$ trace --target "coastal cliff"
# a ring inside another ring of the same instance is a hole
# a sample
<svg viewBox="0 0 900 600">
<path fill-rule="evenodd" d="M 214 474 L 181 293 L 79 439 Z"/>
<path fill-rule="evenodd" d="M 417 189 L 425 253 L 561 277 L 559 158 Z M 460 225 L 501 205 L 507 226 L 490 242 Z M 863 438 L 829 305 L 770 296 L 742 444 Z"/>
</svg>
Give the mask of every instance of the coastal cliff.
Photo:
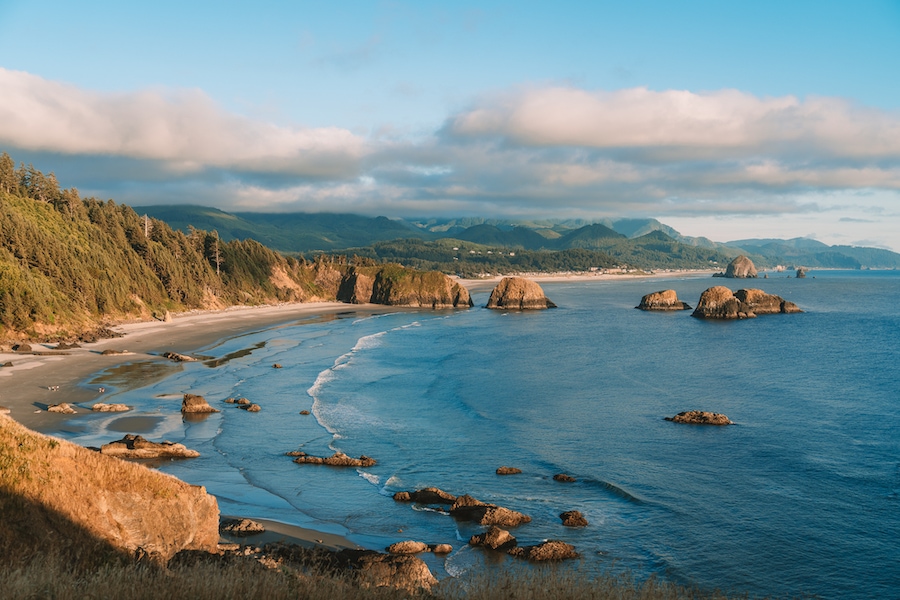
<svg viewBox="0 0 900 600">
<path fill-rule="evenodd" d="M 80 555 L 118 553 L 124 555 L 145 557 L 163 564 L 181 550 L 217 551 L 219 513 L 216 499 L 199 486 L 190 485 L 168 475 L 29 430 L 8 417 L 0 415 L 0 523 L 0 544 L 4 547 L 19 547 L 23 553 L 44 552 L 49 548 Z"/>
<path fill-rule="evenodd" d="M 501 309 L 524 310 L 556 308 L 555 304 L 546 297 L 540 285 L 533 281 L 520 277 L 504 277 L 492 292 L 486 307 L 490 309 Z"/>
</svg>

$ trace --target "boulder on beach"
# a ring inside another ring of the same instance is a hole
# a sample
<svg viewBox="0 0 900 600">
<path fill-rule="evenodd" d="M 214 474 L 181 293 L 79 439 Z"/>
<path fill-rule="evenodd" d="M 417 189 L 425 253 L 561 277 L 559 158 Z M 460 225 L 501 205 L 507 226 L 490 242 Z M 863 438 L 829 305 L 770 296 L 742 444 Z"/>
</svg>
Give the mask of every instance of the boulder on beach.
<svg viewBox="0 0 900 600">
<path fill-rule="evenodd" d="M 293 462 L 300 464 L 322 464 L 330 466 L 353 467 L 370 467 L 376 464 L 376 460 L 372 458 L 362 455 L 357 459 L 338 451 L 329 457 L 320 457 L 307 455 L 301 452 Z"/>
<path fill-rule="evenodd" d="M 643 296 L 639 304 L 634 308 L 647 311 L 662 311 L 685 310 L 690 310 L 691 306 L 679 300 L 678 301 L 676 290 L 664 290 L 648 294 Z"/>
<path fill-rule="evenodd" d="M 530 280 L 520 277 L 504 277 L 492 292 L 486 307 L 490 309 L 500 309 L 523 310 L 555 308 L 555 304 L 547 298 L 539 284 Z"/>
<path fill-rule="evenodd" d="M 761 314 L 796 313 L 802 312 L 796 304 L 785 300 L 778 296 L 769 294 L 757 289 L 744 289 L 733 292 L 725 286 L 713 286 L 702 293 L 696 309 L 691 316 L 704 319 L 734 320 L 739 319 L 753 318 Z"/>
<path fill-rule="evenodd" d="M 129 355 L 134 353 L 127 350 L 107 349 L 101 352 L 101 356 L 110 356 Z"/>
<path fill-rule="evenodd" d="M 106 404 L 108 403 L 95 403 L 91 408 L 92 411 L 99 412 L 124 412 L 130 410 L 130 407 L 124 404 L 120 403 Z"/>
<path fill-rule="evenodd" d="M 471 536 L 469 540 L 468 545 L 485 547 L 494 550 L 506 550 L 514 547 L 518 544 L 516 538 L 510 534 L 510 532 L 497 526 L 491 526 L 488 531 Z"/>
<path fill-rule="evenodd" d="M 47 409 L 48 412 L 64 414 L 76 414 L 76 411 L 73 406 L 68 403 L 61 403 L 59 404 L 49 405 Z"/>
<path fill-rule="evenodd" d="M 487 526 L 494 525 L 502 527 L 515 527 L 531 521 L 531 517 L 519 512 L 492 504 L 482 502 L 468 495 L 457 497 L 450 509 L 450 515 L 457 519 L 475 522 Z"/>
<path fill-rule="evenodd" d="M 220 411 L 210 406 L 203 396 L 188 393 L 184 393 L 181 412 L 190 414 L 205 413 L 215 413 Z"/>
<path fill-rule="evenodd" d="M 20 343 L 22 344 L 17 344 L 12 347 L 12 351 L 23 353 L 33 352 L 32 348 L 29 344 L 25 343 Z"/>
<path fill-rule="evenodd" d="M 163 458 L 192 458 L 200 456 L 199 452 L 187 448 L 182 444 L 167 441 L 159 442 L 151 442 L 139 435 L 127 434 L 121 439 L 101 446 L 101 453 L 105 455 L 134 459 Z"/>
<path fill-rule="evenodd" d="M 537 545 L 531 546 L 521 546 L 508 550 L 509 555 L 537 562 L 558 561 L 576 558 L 579 556 L 574 547 L 568 543 L 558 540 L 548 540 Z"/>
<path fill-rule="evenodd" d="M 165 352 L 162 356 L 173 361 L 178 362 L 195 362 L 198 360 L 196 358 L 186 355 L 169 351 L 171 352 Z"/>
<path fill-rule="evenodd" d="M 220 533 L 228 534 L 238 536 L 245 536 L 258 534 L 266 531 L 265 527 L 259 523 L 243 517 L 238 519 L 226 519 L 221 522 L 219 528 Z"/>
<path fill-rule="evenodd" d="M 721 426 L 734 424 L 727 416 L 723 414 L 704 411 L 684 411 L 672 417 L 665 417 L 664 420 L 679 423 L 707 425 L 714 425 Z"/>
</svg>

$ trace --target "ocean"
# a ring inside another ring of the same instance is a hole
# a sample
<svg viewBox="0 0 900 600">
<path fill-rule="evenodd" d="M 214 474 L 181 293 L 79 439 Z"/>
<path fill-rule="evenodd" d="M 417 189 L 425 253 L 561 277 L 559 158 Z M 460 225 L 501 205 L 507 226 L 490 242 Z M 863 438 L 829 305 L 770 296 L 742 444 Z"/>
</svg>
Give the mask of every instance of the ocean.
<svg viewBox="0 0 900 600">
<path fill-rule="evenodd" d="M 223 514 L 267 518 L 344 535 L 354 543 L 378 549 L 404 539 L 454 544 L 447 558 L 426 557 L 441 578 L 512 563 L 465 544 L 481 528 L 428 508 L 392 501 L 394 492 L 432 486 L 525 512 L 533 522 L 511 530 L 521 545 L 559 538 L 574 545 L 582 557 L 568 566 L 586 574 L 626 570 L 643 579 L 652 575 L 701 588 L 782 597 L 806 594 L 849 599 L 897 597 L 900 583 L 900 273 L 892 271 L 813 271 L 803 280 L 772 272 L 767 279 L 731 280 L 696 276 L 541 284 L 558 309 L 529 312 L 483 310 L 489 292 L 474 292 L 475 309 L 450 311 L 356 311 L 299 320 L 223 340 L 194 352 L 207 360 L 180 365 L 145 361 L 96 375 L 108 390 L 104 400 L 135 406 L 127 415 L 86 415 L 59 435 L 93 447 L 121 437 L 135 416 L 151 418 L 155 425 L 144 437 L 180 442 L 201 452 L 201 458 L 163 463 L 158 468 L 216 494 Z M 796 303 L 805 312 L 729 322 L 694 320 L 688 311 L 653 313 L 633 309 L 644 294 L 669 288 L 694 307 L 703 290 L 714 285 L 759 288 Z M 376 466 L 358 470 L 294 464 L 284 452 L 298 450 L 325 457 L 336 451 L 376 458 Z M 736 425 L 725 427 L 684 426 L 663 419 L 685 410 L 724 412 Z M 185 422 L 179 411 L 184 392 L 200 394 L 223 412 Z M 590 523 L 580 530 L 561 526 L 559 513 L 579 509 Z M 262 406 L 260 413 L 240 411 L 222 400 L 241 395 Z M 519 467 L 522 475 L 496 476 L 499 466 Z M 557 472 L 573 476 L 574 484 L 554 481 Z"/>
</svg>

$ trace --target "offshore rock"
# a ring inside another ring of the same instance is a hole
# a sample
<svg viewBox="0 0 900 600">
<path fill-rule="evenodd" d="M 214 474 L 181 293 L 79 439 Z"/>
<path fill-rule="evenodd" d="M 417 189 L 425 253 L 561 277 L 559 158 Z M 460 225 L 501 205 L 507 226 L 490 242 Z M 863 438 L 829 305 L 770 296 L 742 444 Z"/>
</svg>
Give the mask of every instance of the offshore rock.
<svg viewBox="0 0 900 600">
<path fill-rule="evenodd" d="M 495 550 L 507 550 L 516 546 L 518 540 L 507 531 L 496 526 L 491 526 L 487 532 L 470 536 L 469 545 L 486 547 Z"/>
<path fill-rule="evenodd" d="M 330 466 L 353 467 L 370 467 L 376 464 L 375 459 L 363 455 L 358 458 L 353 458 L 347 455 L 342 452 L 338 451 L 330 457 L 319 457 L 302 454 L 292 461 L 298 464 L 322 464 Z"/>
<path fill-rule="evenodd" d="M 412 492 L 398 492 L 394 494 L 393 499 L 399 502 L 415 502 L 421 504 L 441 504 L 452 505 L 457 501 L 457 497 L 438 488 L 432 487 L 428 487 Z"/>
<path fill-rule="evenodd" d="M 514 467 L 502 466 L 496 469 L 496 475 L 504 475 L 521 474 L 522 470 L 518 468 Z"/>
<path fill-rule="evenodd" d="M 504 277 L 492 292 L 486 307 L 490 309 L 500 309 L 523 310 L 555 308 L 555 304 L 547 298 L 539 284 L 530 280 L 519 277 Z"/>
<path fill-rule="evenodd" d="M 690 310 L 692 307 L 678 299 L 675 290 L 663 290 L 643 296 L 639 305 L 635 308 L 648 311 Z"/>
<path fill-rule="evenodd" d="M 730 262 L 724 274 L 720 273 L 715 274 L 714 276 L 730 278 L 758 278 L 758 273 L 752 261 L 744 255 L 740 255 Z"/>
<path fill-rule="evenodd" d="M 101 454 L 131 459 L 166 458 L 192 458 L 200 456 L 199 452 L 187 448 L 181 444 L 165 441 L 157 443 L 149 441 L 139 435 L 127 434 L 121 439 L 101 446 Z"/>
<path fill-rule="evenodd" d="M 573 483 L 577 480 L 568 474 L 560 473 L 554 475 L 553 478 L 555 481 L 565 483 Z"/>
<path fill-rule="evenodd" d="M 450 510 L 450 515 L 457 519 L 471 521 L 487 526 L 495 525 L 502 527 L 515 527 L 531 521 L 531 517 L 519 512 L 492 504 L 484 503 L 468 495 L 457 497 Z"/>
<path fill-rule="evenodd" d="M 588 525 L 588 521 L 580 511 L 573 511 L 562 512 L 559 516 L 563 525 L 569 527 L 584 527 Z"/>
<path fill-rule="evenodd" d="M 553 561 L 558 561 L 577 558 L 578 554 L 573 546 L 567 543 L 557 540 L 549 540 L 534 546 L 519 547 L 513 548 L 508 551 L 510 555 L 536 562 Z"/>
<path fill-rule="evenodd" d="M 220 411 L 210 406 L 203 396 L 185 393 L 183 397 L 181 412 L 189 414 L 202 413 L 213 413 Z"/>
<path fill-rule="evenodd" d="M 793 303 L 785 300 L 778 296 L 769 294 L 757 289 L 739 290 L 733 293 L 729 288 L 722 286 L 714 286 L 704 291 L 692 316 L 697 318 L 731 320 L 736 319 L 753 318 L 760 314 L 795 313 L 803 312 Z"/>
<path fill-rule="evenodd" d="M 723 414 L 704 411 L 684 411 L 673 417 L 665 417 L 664 420 L 679 423 L 722 426 L 734 424 L 727 416 Z"/>
</svg>

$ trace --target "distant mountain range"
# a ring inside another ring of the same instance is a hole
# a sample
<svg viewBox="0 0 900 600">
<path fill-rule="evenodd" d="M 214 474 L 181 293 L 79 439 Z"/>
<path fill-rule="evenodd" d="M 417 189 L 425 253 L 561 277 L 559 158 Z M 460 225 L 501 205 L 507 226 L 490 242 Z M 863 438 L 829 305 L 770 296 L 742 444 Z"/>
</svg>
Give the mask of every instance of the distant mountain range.
<svg viewBox="0 0 900 600">
<path fill-rule="evenodd" d="M 134 211 L 164 221 L 173 228 L 187 232 L 192 228 L 217 232 L 223 241 L 251 238 L 277 251 L 310 255 L 314 253 L 355 253 L 381 258 L 377 250 L 379 243 L 401 240 L 419 240 L 421 244 L 407 245 L 407 251 L 434 251 L 433 243 L 442 240 L 457 240 L 479 246 L 473 252 L 496 250 L 517 251 L 565 251 L 584 250 L 600 252 L 624 262 L 645 262 L 644 266 L 683 268 L 714 267 L 740 254 L 748 255 L 759 267 L 800 266 L 811 268 L 900 268 L 900 254 L 877 248 L 846 246 L 830 246 L 812 239 L 750 239 L 719 243 L 704 237 L 685 236 L 655 219 L 606 219 L 595 222 L 583 220 L 539 220 L 521 221 L 474 218 L 452 219 L 393 219 L 334 213 L 267 213 L 245 212 L 229 213 L 208 206 L 135 206 Z"/>
</svg>

